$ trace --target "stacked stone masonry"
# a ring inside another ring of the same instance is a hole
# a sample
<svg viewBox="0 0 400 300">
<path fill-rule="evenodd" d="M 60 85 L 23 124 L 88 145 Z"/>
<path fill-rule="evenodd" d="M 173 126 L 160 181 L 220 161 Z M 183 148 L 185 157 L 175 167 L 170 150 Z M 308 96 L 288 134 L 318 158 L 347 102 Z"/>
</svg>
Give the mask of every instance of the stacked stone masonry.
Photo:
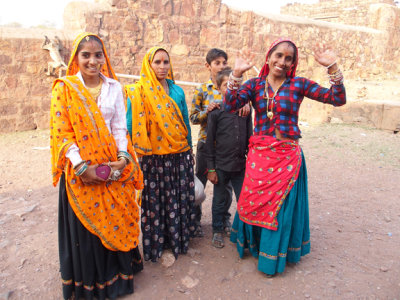
<svg viewBox="0 0 400 300">
<path fill-rule="evenodd" d="M 356 2 L 376 7 L 368 11 L 368 18 L 374 21 L 378 26 L 372 27 L 337 24 L 292 16 L 260 15 L 250 12 L 241 12 L 230 9 L 218 0 L 99 0 L 95 4 L 72 2 L 64 10 L 64 30 L 50 30 L 7 28 L 0 28 L 0 132 L 9 132 L 41 128 L 48 128 L 51 91 L 51 86 L 55 77 L 48 77 L 44 72 L 50 59 L 48 51 L 42 50 L 41 45 L 46 34 L 49 38 L 59 36 L 64 45 L 63 54 L 67 63 L 73 39 L 79 32 L 90 31 L 100 35 L 104 40 L 116 73 L 139 74 L 143 56 L 150 47 L 157 45 L 165 47 L 170 53 L 176 79 L 194 82 L 205 82 L 209 75 L 204 65 L 206 52 L 213 47 L 225 49 L 229 56 L 229 65 L 233 64 L 236 53 L 244 47 L 250 48 L 256 55 L 256 67 L 261 68 L 264 62 L 268 45 L 279 36 L 290 36 L 299 46 L 300 58 L 298 74 L 315 80 L 327 86 L 326 70 L 315 62 L 312 53 L 312 47 L 316 41 L 331 43 L 340 58 L 339 63 L 347 78 L 394 78 L 400 74 L 399 9 L 383 1 L 320 1 L 321 8 L 329 2 L 341 4 L 342 8 Z M 194 88 L 185 88 L 187 102 L 190 106 Z M 258 75 L 253 71 L 248 74 L 249 78 Z M 331 109 L 321 105 L 320 110 L 325 111 Z M 307 105 L 305 109 L 303 116 L 307 117 Z M 123 84 L 133 81 L 124 79 Z"/>
<path fill-rule="evenodd" d="M 281 8 L 281 14 L 299 16 L 317 20 L 321 20 L 330 22 L 346 24 L 346 25 L 365 26 L 370 27 L 370 13 L 371 5 L 380 4 L 386 4 L 394 7 L 394 0 L 344 0 L 340 1 L 332 0 L 322 0 L 315 4 L 303 4 L 297 3 L 289 4 Z"/>
</svg>

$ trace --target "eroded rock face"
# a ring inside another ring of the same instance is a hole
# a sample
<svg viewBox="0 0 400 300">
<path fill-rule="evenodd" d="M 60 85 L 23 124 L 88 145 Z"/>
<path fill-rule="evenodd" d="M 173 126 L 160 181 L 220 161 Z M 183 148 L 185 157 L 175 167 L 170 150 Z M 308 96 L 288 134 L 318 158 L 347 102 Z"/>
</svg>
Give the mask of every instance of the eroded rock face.
<svg viewBox="0 0 400 300">
<path fill-rule="evenodd" d="M 78 32 L 87 31 L 99 34 L 104 40 L 114 68 L 117 73 L 139 75 L 142 58 L 150 47 L 157 45 L 165 47 L 170 53 L 176 79 L 193 82 L 203 82 L 208 80 L 209 74 L 204 66 L 206 53 L 211 48 L 216 47 L 226 50 L 229 57 L 228 64 L 232 66 L 237 52 L 244 47 L 250 47 L 256 54 L 256 66 L 260 69 L 265 61 L 265 54 L 270 43 L 279 36 L 290 36 L 299 47 L 299 65 L 297 75 L 309 78 L 328 86 L 324 69 L 315 63 L 312 53 L 312 45 L 317 41 L 333 44 L 339 57 L 340 66 L 344 73 L 346 80 L 352 79 L 375 80 L 395 79 L 400 73 L 400 58 L 399 9 L 388 4 L 389 0 L 373 1 L 328 0 L 322 1 L 309 9 L 305 6 L 291 5 L 295 15 L 307 16 L 307 11 L 317 11 L 325 7 L 326 11 L 354 13 L 347 20 L 352 22 L 356 20 L 361 27 L 340 25 L 291 16 L 258 15 L 251 12 L 241 12 L 230 9 L 219 1 L 211 0 L 196 1 L 188 0 L 130 0 L 97 0 L 95 4 L 86 2 L 71 2 L 64 10 L 64 30 L 0 28 L 0 122 L 0 132 L 5 132 L 48 127 L 51 86 L 55 77 L 45 75 L 49 58 L 48 51 L 42 50 L 41 45 L 45 35 L 52 39 L 57 35 L 64 46 L 63 59 L 68 62 L 73 40 Z M 322 116 L 320 107 L 313 108 L 315 100 L 308 106 L 305 116 L 313 117 L 315 111 L 317 121 L 327 121 L 331 110 L 324 108 Z M 183 87 L 189 107 L 194 87 Z M 250 71 L 247 78 L 257 76 L 256 71 Z M 121 79 L 122 84 L 131 83 L 133 80 Z M 335 11 L 339 4 L 341 11 Z M 355 4 L 359 9 L 353 10 Z"/>
</svg>

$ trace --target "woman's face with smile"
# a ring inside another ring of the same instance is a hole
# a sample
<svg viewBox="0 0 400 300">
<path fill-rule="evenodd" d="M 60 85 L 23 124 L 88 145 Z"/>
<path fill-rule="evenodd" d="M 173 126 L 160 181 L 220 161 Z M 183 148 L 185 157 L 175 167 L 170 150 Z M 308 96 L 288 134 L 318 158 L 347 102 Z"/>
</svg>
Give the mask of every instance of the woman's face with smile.
<svg viewBox="0 0 400 300">
<path fill-rule="evenodd" d="M 277 79 L 283 78 L 282 79 L 286 78 L 286 74 L 290 69 L 294 62 L 295 51 L 293 47 L 290 43 L 284 42 L 279 44 L 276 48 L 270 55 L 267 62 L 269 67 L 269 74 Z"/>
<path fill-rule="evenodd" d="M 98 42 L 94 41 L 86 41 L 82 46 L 80 50 L 77 55 L 77 62 L 81 73 L 83 78 L 92 78 L 99 75 L 100 71 L 102 67 L 105 62 L 105 58 L 102 47 Z"/>
</svg>

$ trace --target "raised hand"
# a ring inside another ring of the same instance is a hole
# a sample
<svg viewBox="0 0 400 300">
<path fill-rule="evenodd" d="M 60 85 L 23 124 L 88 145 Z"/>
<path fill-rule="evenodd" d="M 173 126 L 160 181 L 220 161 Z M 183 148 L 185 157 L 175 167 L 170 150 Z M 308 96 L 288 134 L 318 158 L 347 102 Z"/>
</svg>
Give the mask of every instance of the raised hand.
<svg viewBox="0 0 400 300">
<path fill-rule="evenodd" d="M 317 43 L 313 48 L 315 60 L 320 64 L 326 67 L 327 67 L 335 63 L 337 59 L 336 53 L 331 49 L 331 47 L 324 44 Z"/>
<path fill-rule="evenodd" d="M 247 71 L 253 67 L 254 66 L 254 62 L 253 61 L 255 56 L 249 49 L 245 48 L 239 52 L 236 58 L 234 67 L 233 74 L 236 77 L 241 77 L 243 73 Z"/>
</svg>

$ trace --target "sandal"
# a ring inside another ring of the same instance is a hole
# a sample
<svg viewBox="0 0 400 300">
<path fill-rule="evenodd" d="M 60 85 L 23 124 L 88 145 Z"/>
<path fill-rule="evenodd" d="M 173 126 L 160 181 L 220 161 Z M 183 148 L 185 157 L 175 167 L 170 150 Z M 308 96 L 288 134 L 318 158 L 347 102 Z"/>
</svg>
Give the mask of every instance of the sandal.
<svg viewBox="0 0 400 300">
<path fill-rule="evenodd" d="M 226 221 L 225 223 L 224 230 L 227 236 L 230 236 L 231 231 L 232 227 L 231 229 L 231 225 L 230 221 Z"/>
<path fill-rule="evenodd" d="M 223 233 L 218 233 L 214 233 L 213 236 L 212 241 L 212 245 L 217 248 L 223 248 L 224 246 L 224 240 L 222 234 Z"/>
</svg>

